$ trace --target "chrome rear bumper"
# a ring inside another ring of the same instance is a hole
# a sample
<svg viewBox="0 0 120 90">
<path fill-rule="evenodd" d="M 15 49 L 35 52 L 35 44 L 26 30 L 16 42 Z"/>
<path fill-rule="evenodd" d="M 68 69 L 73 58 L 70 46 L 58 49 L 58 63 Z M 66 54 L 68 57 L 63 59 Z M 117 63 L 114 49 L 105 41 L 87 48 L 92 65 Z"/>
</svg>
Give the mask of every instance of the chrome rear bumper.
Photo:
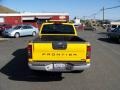
<svg viewBox="0 0 120 90">
<path fill-rule="evenodd" d="M 77 71 L 82 70 L 84 70 L 90 67 L 90 63 L 83 64 L 77 65 L 69 65 L 68 63 L 68 65 L 63 63 L 61 64 L 62 63 L 59 64 L 58 62 L 58 65 L 62 64 L 61 65 L 61 66 L 57 68 L 53 66 L 55 65 L 54 64 L 42 65 L 35 65 L 31 63 L 28 63 L 29 68 L 32 70 L 37 70 L 46 71 L 57 72 L 61 72 L 74 71 L 79 70 Z M 63 65 L 63 66 L 62 67 L 62 65 Z"/>
</svg>

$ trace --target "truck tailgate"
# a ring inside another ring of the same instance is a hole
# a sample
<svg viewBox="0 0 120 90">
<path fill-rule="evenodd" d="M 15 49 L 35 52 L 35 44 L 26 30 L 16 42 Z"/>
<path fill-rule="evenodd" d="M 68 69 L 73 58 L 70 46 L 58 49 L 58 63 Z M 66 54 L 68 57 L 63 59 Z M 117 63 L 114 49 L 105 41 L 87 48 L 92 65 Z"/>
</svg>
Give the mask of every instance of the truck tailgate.
<svg viewBox="0 0 120 90">
<path fill-rule="evenodd" d="M 71 42 L 67 42 L 66 44 L 66 48 L 60 48 L 62 49 L 57 48 L 57 49 L 53 47 L 53 42 L 47 42 L 43 43 L 33 43 L 32 48 L 32 60 L 37 61 L 85 61 L 86 57 L 87 49 L 87 44 L 85 43 L 73 42 L 75 43 Z"/>
</svg>

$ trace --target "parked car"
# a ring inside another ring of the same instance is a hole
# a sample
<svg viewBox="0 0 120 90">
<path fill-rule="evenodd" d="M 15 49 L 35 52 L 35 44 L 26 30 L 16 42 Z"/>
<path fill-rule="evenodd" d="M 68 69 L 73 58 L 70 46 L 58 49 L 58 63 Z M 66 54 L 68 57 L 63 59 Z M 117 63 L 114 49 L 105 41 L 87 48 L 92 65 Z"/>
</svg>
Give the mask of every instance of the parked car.
<svg viewBox="0 0 120 90">
<path fill-rule="evenodd" d="M 85 25 L 84 30 L 92 31 L 96 31 L 96 28 L 92 26 L 86 26 Z"/>
<path fill-rule="evenodd" d="M 4 36 L 14 37 L 17 38 L 21 36 L 31 35 L 34 36 L 39 32 L 38 29 L 31 25 L 18 25 L 10 29 L 4 30 L 2 34 Z"/>
<path fill-rule="evenodd" d="M 108 26 L 107 31 L 107 32 L 111 32 L 115 30 L 113 29 L 120 28 L 120 25 L 110 25 L 112 26 Z"/>
<path fill-rule="evenodd" d="M 1 32 L 7 29 L 12 28 L 12 25 L 8 24 L 0 24 L 0 32 Z"/>
<path fill-rule="evenodd" d="M 107 34 L 109 39 L 114 39 L 118 41 L 119 43 L 120 41 L 120 27 L 119 27 L 115 29 L 110 32 L 107 33 L 109 34 Z"/>
</svg>

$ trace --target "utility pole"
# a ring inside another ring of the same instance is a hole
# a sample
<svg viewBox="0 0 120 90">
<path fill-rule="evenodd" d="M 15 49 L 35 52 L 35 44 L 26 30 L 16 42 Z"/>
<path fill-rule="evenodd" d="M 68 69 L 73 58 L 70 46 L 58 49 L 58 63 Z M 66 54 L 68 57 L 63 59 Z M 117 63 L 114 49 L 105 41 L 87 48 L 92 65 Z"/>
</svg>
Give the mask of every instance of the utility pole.
<svg viewBox="0 0 120 90">
<path fill-rule="evenodd" d="M 105 8 L 103 6 L 103 23 L 105 18 L 104 15 Z"/>
<path fill-rule="evenodd" d="M 93 16 L 94 20 L 96 19 L 96 15 L 94 13 L 94 18 Z"/>
</svg>

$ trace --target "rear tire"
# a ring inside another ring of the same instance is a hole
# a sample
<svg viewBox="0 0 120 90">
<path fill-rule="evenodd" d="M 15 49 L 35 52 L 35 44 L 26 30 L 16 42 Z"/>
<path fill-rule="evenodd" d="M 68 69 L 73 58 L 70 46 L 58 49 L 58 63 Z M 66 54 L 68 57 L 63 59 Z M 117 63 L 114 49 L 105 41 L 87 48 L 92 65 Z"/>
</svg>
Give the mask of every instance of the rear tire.
<svg viewBox="0 0 120 90">
<path fill-rule="evenodd" d="M 19 33 L 15 33 L 14 37 L 17 38 L 21 37 L 20 36 L 20 34 Z"/>
</svg>

